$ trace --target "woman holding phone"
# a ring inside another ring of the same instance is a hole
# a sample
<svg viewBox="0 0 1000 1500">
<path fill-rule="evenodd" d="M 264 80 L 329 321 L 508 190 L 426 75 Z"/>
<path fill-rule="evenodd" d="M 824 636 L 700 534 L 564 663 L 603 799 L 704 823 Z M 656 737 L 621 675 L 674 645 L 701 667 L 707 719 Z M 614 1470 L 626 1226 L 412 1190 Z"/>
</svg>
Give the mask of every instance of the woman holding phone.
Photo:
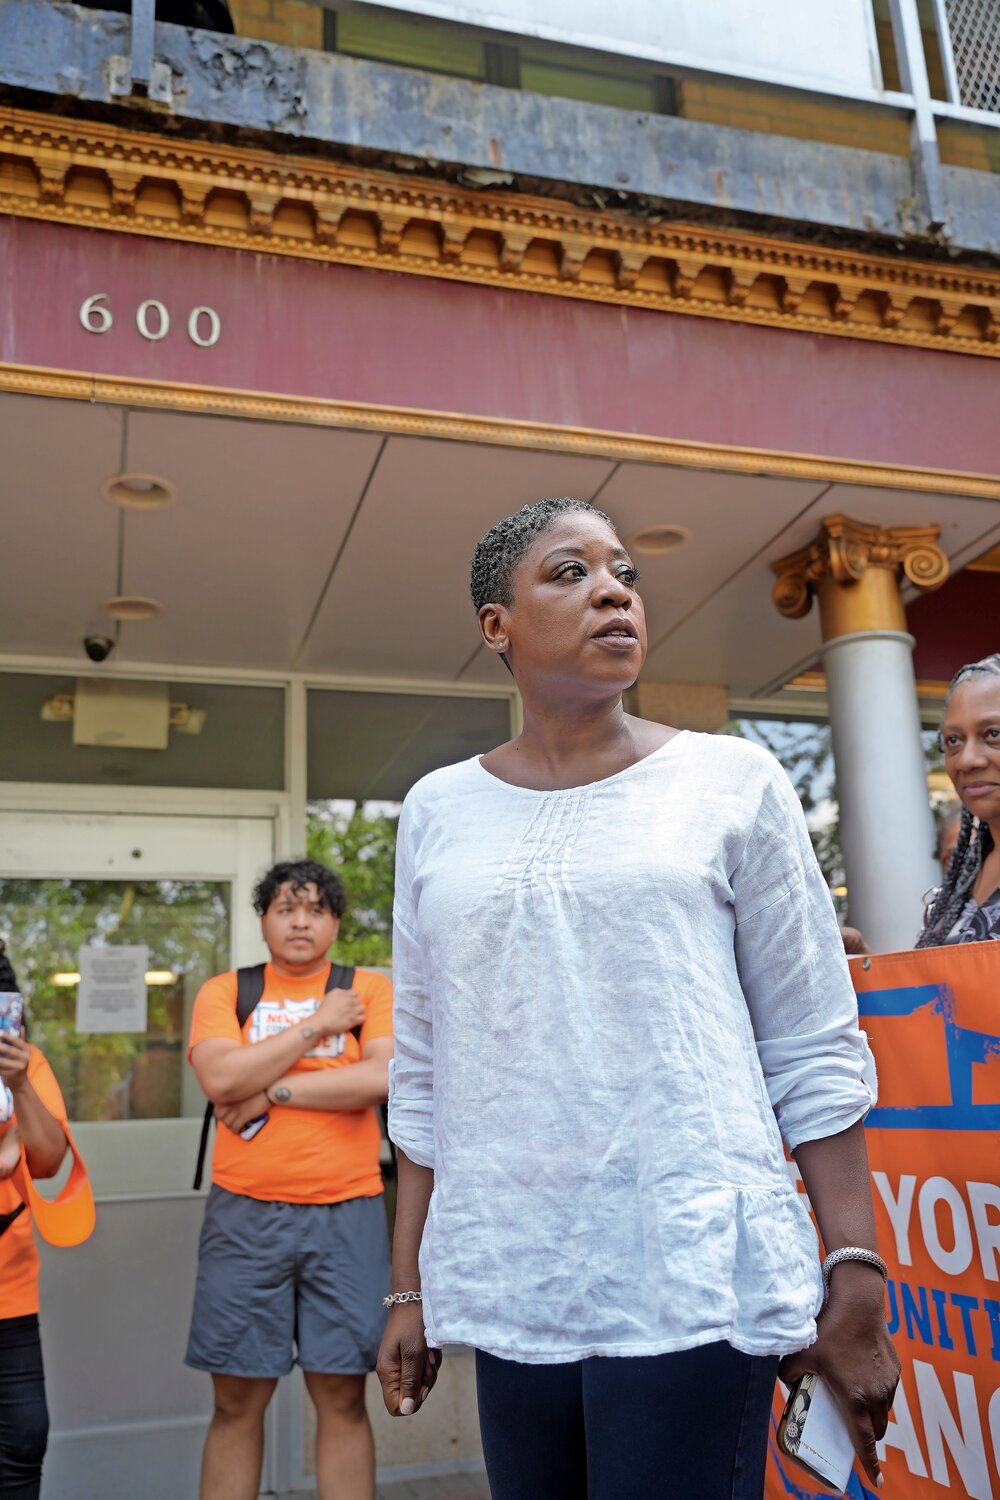
<svg viewBox="0 0 1000 1500">
<path fill-rule="evenodd" d="M 16 1028 L 0 1029 L 0 1236 L 0 1495 L 5 1500 L 38 1500 L 48 1433 L 48 1419 L 39 1328 L 38 1259 L 30 1213 L 12 1180 L 21 1160 L 22 1145 L 32 1178 L 50 1178 L 58 1172 L 67 1150 L 66 1113 L 59 1087 L 41 1052 L 25 1040 L 23 1023 Z M 0 995 L 17 995 L 17 980 L 0 942 Z"/>
<path fill-rule="evenodd" d="M 621 695 L 637 679 L 648 645 L 637 571 L 608 517 L 584 502 L 560 499 L 530 505 L 492 527 L 474 551 L 471 586 L 483 644 L 512 671 L 524 706 L 524 731 L 491 753 L 427 775 L 408 795 L 399 823 L 394 950 L 396 1056 L 391 1068 L 390 1131 L 400 1150 L 391 1309 L 378 1367 L 389 1412 L 408 1417 L 430 1396 L 445 1342 L 474 1346 L 485 1460 L 493 1500 L 644 1500 L 650 1493 L 713 1500 L 760 1500 L 775 1376 L 817 1371 L 841 1405 L 867 1476 L 881 1484 L 876 1442 L 884 1432 L 899 1370 L 887 1328 L 862 1121 L 877 1096 L 873 1061 L 862 1033 L 830 896 L 817 867 L 799 802 L 777 761 L 746 740 L 679 731 L 626 714 Z M 825 1307 L 815 1233 L 782 1159 L 781 1134 L 793 1152 L 823 1234 L 831 1289 Z"/>
</svg>

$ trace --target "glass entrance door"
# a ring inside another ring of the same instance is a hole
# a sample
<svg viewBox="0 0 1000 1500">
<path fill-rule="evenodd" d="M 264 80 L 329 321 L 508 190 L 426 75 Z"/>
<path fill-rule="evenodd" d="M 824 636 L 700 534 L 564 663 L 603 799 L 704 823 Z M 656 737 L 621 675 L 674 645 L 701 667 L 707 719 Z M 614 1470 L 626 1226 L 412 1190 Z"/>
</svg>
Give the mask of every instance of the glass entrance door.
<svg viewBox="0 0 1000 1500">
<path fill-rule="evenodd" d="M 118 1500 L 137 1495 L 156 1500 L 194 1494 L 211 1400 L 209 1380 L 183 1364 L 203 1205 L 191 1187 L 204 1100 L 186 1062 L 186 1028 L 197 989 L 208 974 L 264 956 L 251 901 L 253 883 L 274 859 L 274 806 L 265 815 L 231 817 L 4 811 L 0 813 L 0 925 L 27 1000 L 32 1036 L 58 1074 L 98 1199 L 96 1229 L 89 1242 L 68 1252 L 42 1247 L 42 1321 L 52 1424 L 44 1493 L 62 1500 Z M 94 1006 L 80 1006 L 81 952 L 105 956 L 120 945 L 145 947 L 145 969 L 131 981 L 133 1003 L 141 986 L 141 1003 L 117 1010 L 109 1003 L 94 1028 Z"/>
<path fill-rule="evenodd" d="M 272 858 L 272 820 L 147 817 L 28 813 L 3 815 L 0 825 L 0 928 L 26 998 L 31 1040 L 41 1048 L 56 1073 L 99 1194 L 111 1195 L 181 1191 L 190 1186 L 190 1148 L 205 1101 L 186 1062 L 186 1040 L 194 998 L 203 980 L 237 962 L 253 962 L 263 955 L 250 903 L 252 884 Z M 86 953 L 136 945 L 146 950 L 144 1004 L 131 1010 L 118 1030 L 106 1016 L 97 1022 L 81 1008 L 80 971 Z M 143 1122 L 141 1164 L 137 1169 L 134 1125 Z"/>
<path fill-rule="evenodd" d="M 41 1049 L 57 1076 L 70 1117 L 78 1122 L 172 1119 L 198 1111 L 197 1084 L 185 1066 L 185 1043 L 194 996 L 204 979 L 229 967 L 231 884 L 223 881 L 136 878 L 112 880 L 0 877 L 0 926 L 29 1005 L 30 1039 Z M 145 1028 L 139 1016 L 123 1016 L 123 1030 L 96 1029 L 80 1003 L 80 950 L 134 945 L 145 949 Z"/>
</svg>

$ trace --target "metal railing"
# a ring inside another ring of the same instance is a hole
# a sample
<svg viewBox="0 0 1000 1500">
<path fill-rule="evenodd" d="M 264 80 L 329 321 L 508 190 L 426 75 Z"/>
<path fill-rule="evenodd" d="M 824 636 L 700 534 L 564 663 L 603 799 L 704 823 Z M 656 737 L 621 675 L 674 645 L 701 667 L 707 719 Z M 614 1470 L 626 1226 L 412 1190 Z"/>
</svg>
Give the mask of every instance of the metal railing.
<svg viewBox="0 0 1000 1500">
<path fill-rule="evenodd" d="M 934 0 L 939 42 L 949 102 L 973 109 L 1000 114 L 1000 4 L 995 0 Z"/>
<path fill-rule="evenodd" d="M 914 195 L 931 230 L 936 231 L 948 225 L 948 205 L 938 139 L 938 122 L 946 120 L 991 130 L 1000 129 L 1000 0 L 932 0 L 945 81 L 946 99 L 935 98 L 931 91 L 919 0 L 888 0 L 894 46 L 899 66 L 900 89 L 820 90 L 909 116 Z M 111 96 L 123 100 L 140 97 L 168 107 L 172 106 L 172 77 L 169 65 L 156 57 L 154 17 L 156 0 L 129 0 L 131 11 L 129 55 L 112 57 L 108 85 Z M 804 86 L 794 79 L 772 75 L 754 80 L 801 92 Z M 330 9 L 338 0 L 307 0 L 311 4 Z"/>
</svg>

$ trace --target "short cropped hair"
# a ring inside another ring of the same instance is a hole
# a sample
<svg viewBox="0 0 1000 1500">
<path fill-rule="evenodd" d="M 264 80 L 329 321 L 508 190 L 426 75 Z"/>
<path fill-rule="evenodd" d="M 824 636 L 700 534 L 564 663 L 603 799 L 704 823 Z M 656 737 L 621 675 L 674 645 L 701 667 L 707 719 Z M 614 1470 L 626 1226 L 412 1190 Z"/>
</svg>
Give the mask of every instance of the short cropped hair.
<svg viewBox="0 0 1000 1500">
<path fill-rule="evenodd" d="M 471 560 L 470 585 L 473 604 L 477 612 L 486 604 L 492 603 L 510 607 L 513 603 L 513 577 L 515 570 L 537 536 L 549 528 L 560 514 L 577 511 L 588 513 L 605 522 L 612 530 L 616 529 L 609 516 L 586 501 L 566 497 L 543 500 L 528 504 L 496 523 L 477 543 Z"/>
<path fill-rule="evenodd" d="M 326 866 L 317 861 L 303 857 L 299 859 L 277 863 L 267 872 L 256 886 L 253 893 L 253 906 L 258 916 L 264 916 L 283 885 L 290 885 L 294 893 L 298 894 L 311 884 L 316 886 L 320 905 L 335 917 L 343 917 L 347 906 L 346 892 L 339 877 Z"/>
</svg>

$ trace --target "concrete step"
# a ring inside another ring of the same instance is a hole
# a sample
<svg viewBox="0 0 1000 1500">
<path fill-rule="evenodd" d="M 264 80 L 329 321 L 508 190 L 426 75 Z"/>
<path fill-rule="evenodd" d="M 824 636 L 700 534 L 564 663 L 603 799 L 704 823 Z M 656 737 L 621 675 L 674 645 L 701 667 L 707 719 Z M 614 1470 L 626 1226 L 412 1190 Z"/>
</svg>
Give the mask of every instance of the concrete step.
<svg viewBox="0 0 1000 1500">
<path fill-rule="evenodd" d="M 432 1477 L 418 1478 L 379 1484 L 375 1500 L 491 1500 L 484 1471 L 470 1472 Z M 314 1491 L 282 1495 L 279 1500 L 316 1500 Z"/>
</svg>

